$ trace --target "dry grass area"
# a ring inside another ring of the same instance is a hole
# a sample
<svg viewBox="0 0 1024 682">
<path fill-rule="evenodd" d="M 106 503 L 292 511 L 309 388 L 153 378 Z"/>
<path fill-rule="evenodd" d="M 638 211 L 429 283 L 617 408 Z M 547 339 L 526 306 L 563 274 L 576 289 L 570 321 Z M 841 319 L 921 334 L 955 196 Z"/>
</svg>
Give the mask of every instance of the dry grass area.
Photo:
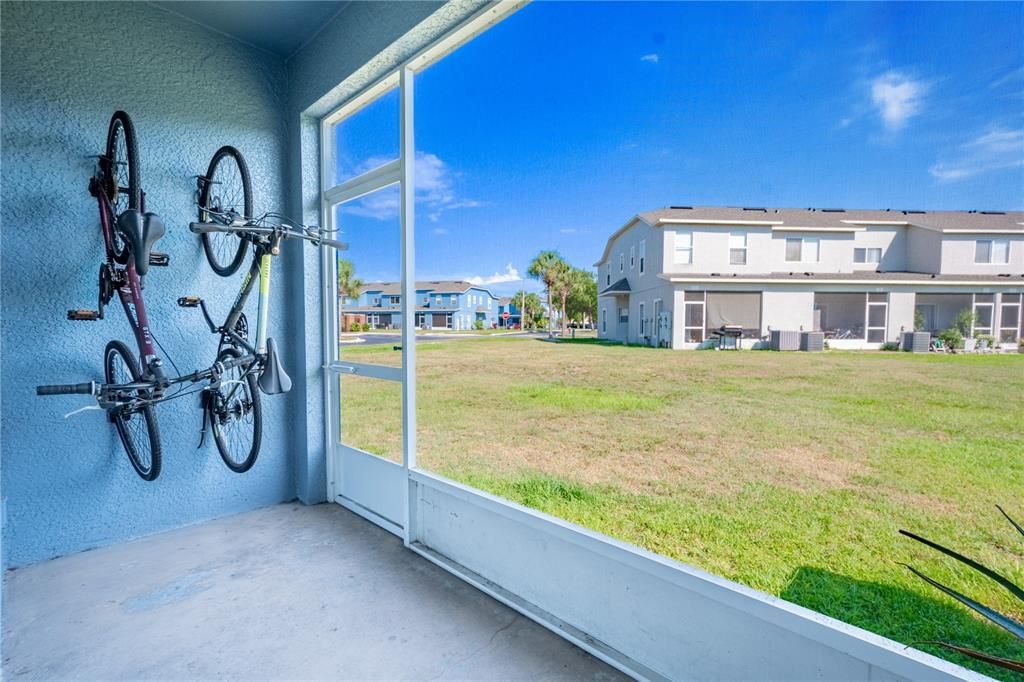
<svg viewBox="0 0 1024 682">
<path fill-rule="evenodd" d="M 994 508 L 996 502 L 1024 518 L 1024 356 L 917 356 L 895 353 L 678 352 L 585 343 L 549 343 L 533 339 L 509 338 L 421 344 L 418 356 L 418 442 L 420 466 L 704 568 L 904 642 L 944 639 L 1024 658 L 1024 651 L 1006 634 L 978 620 L 896 564 L 907 560 L 934 577 L 1023 619 L 1024 608 L 1000 588 L 897 535 L 905 527 L 955 547 L 1024 583 L 1024 546 Z M 397 384 L 348 378 L 343 400 L 346 442 L 382 455 L 400 458 L 400 398 Z M 390 363 L 389 350 L 367 347 L 348 355 L 353 360 Z"/>
</svg>

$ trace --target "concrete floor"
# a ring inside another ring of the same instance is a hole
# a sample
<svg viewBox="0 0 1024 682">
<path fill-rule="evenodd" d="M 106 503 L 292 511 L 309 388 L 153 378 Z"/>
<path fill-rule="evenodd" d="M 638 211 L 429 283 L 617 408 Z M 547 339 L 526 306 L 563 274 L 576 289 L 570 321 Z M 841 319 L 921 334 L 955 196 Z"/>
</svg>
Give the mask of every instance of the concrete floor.
<svg viewBox="0 0 1024 682">
<path fill-rule="evenodd" d="M 336 505 L 305 506 L 284 504 L 46 562 L 7 573 L 3 607 L 3 673 L 5 678 L 144 679 L 573 679 L 622 680 L 618 672 L 409 551 L 395 537 Z"/>
</svg>

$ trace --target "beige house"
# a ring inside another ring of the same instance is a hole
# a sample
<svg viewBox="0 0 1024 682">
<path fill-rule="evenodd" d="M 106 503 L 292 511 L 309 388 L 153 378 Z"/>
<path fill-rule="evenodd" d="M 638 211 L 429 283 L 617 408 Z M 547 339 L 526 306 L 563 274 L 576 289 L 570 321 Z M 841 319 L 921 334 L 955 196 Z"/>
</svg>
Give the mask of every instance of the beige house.
<svg viewBox="0 0 1024 682">
<path fill-rule="evenodd" d="M 609 238 L 597 266 L 599 288 L 598 331 L 601 338 L 680 349 L 697 347 L 723 325 L 741 325 L 745 339 L 761 339 L 773 331 L 823 331 L 832 348 L 876 348 L 914 328 L 916 310 L 923 319 L 922 329 L 936 333 L 948 327 L 962 309 L 975 311 L 974 335 L 989 334 L 1005 345 L 1015 344 L 1024 334 L 1024 212 L 738 208 L 734 207 L 672 207 L 636 215 Z"/>
</svg>

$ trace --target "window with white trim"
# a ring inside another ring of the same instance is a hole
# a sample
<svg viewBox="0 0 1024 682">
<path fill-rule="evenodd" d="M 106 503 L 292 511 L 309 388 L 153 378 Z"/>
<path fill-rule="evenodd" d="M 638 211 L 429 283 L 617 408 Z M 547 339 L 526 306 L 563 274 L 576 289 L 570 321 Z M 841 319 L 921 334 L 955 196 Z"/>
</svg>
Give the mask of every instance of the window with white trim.
<svg viewBox="0 0 1024 682">
<path fill-rule="evenodd" d="M 629 258 L 630 269 L 633 269 L 635 266 L 635 262 L 636 246 L 631 244 L 630 249 L 630 260 Z"/>
<path fill-rule="evenodd" d="M 606 287 L 610 286 L 612 266 L 610 262 L 606 264 Z"/>
<path fill-rule="evenodd" d="M 642 275 L 645 273 L 646 247 L 646 240 L 640 240 L 639 245 L 639 274 Z"/>
<path fill-rule="evenodd" d="M 619 270 L 620 274 L 624 272 L 624 267 L 625 257 L 624 253 L 620 252 Z"/>
<path fill-rule="evenodd" d="M 645 304 L 641 302 L 639 305 L 639 334 L 642 338 L 645 335 L 646 331 L 645 308 Z"/>
<path fill-rule="evenodd" d="M 674 241 L 674 263 L 679 264 L 693 264 L 693 232 L 689 230 L 680 230 L 675 232 Z"/>
<path fill-rule="evenodd" d="M 786 262 L 800 262 L 811 263 L 819 261 L 820 243 L 819 238 L 786 238 L 786 247 L 785 258 Z"/>
<path fill-rule="evenodd" d="M 854 249 L 854 263 L 859 264 L 876 264 L 880 263 L 882 256 L 882 248 L 866 247 L 858 247 Z"/>
<path fill-rule="evenodd" d="M 974 262 L 978 264 L 1005 264 L 1009 263 L 1010 241 L 1006 238 L 993 239 L 976 240 L 975 245 L 975 253 Z"/>
<path fill-rule="evenodd" d="M 607 333 L 607 309 L 603 308 L 601 311 L 601 330 L 602 334 Z"/>
<path fill-rule="evenodd" d="M 1001 310 L 999 318 L 999 326 L 1000 330 L 999 337 L 999 342 L 1013 344 L 1020 336 L 1022 317 L 1021 301 L 1024 296 L 1018 293 L 1002 293 L 1001 298 Z"/>
<path fill-rule="evenodd" d="M 747 233 L 744 231 L 735 231 L 729 233 L 729 261 L 730 265 L 746 265 L 747 261 Z"/>
<path fill-rule="evenodd" d="M 620 307 L 618 310 L 619 324 L 628 323 L 629 315 L 628 308 L 624 307 Z"/>
</svg>

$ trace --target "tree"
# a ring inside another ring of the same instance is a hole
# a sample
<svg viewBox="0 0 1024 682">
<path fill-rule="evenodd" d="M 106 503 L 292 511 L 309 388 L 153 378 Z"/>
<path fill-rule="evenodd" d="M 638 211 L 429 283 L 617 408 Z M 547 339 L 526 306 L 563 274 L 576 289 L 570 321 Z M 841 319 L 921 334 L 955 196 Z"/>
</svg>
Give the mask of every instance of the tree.
<svg viewBox="0 0 1024 682">
<path fill-rule="evenodd" d="M 520 313 L 521 319 L 521 326 L 523 329 L 530 328 L 535 328 L 543 317 L 543 303 L 540 297 L 535 293 L 530 293 L 520 290 L 513 295 L 512 300 L 512 304 L 516 306 Z"/>
<path fill-rule="evenodd" d="M 546 250 L 538 254 L 536 258 L 529 263 L 526 273 L 536 280 L 540 280 L 548 291 L 548 305 L 549 309 L 554 303 L 554 294 L 561 298 L 562 323 L 562 332 L 565 333 L 565 302 L 568 297 L 570 285 L 569 274 L 572 268 L 561 256 L 557 251 Z M 548 331 L 551 332 L 551 320 L 555 315 L 548 314 Z"/>
<path fill-rule="evenodd" d="M 363 287 L 363 281 L 355 276 L 355 268 L 351 261 L 343 258 L 338 258 L 337 263 L 338 292 L 343 301 L 346 298 L 359 298 Z"/>
<path fill-rule="evenodd" d="M 576 268 L 571 268 L 570 275 L 570 288 L 566 306 L 566 312 L 569 318 L 578 322 L 586 322 L 596 320 L 597 312 L 597 282 L 594 273 L 586 269 Z"/>
</svg>

